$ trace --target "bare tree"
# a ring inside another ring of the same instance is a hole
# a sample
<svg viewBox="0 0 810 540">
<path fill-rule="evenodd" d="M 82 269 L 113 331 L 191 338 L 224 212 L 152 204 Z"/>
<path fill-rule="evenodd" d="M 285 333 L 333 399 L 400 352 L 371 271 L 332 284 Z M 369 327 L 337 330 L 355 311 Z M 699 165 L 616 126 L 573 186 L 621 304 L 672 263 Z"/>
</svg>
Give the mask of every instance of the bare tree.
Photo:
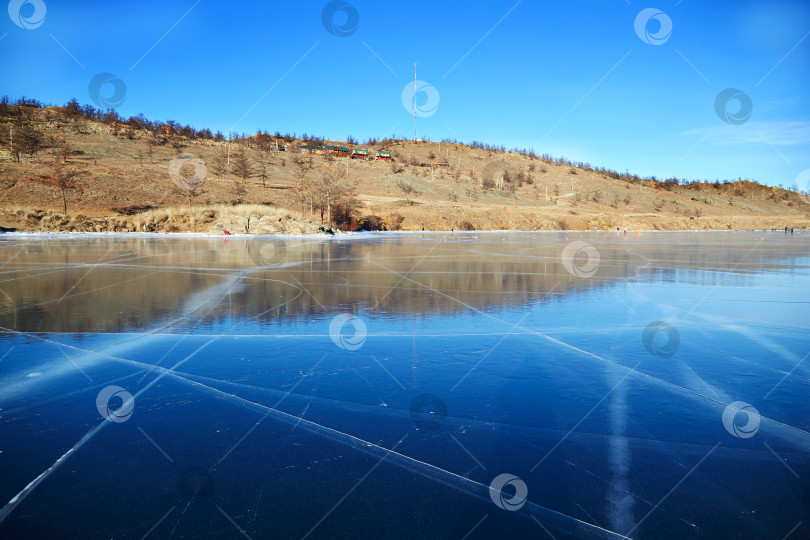
<svg viewBox="0 0 810 540">
<path fill-rule="evenodd" d="M 261 179 L 263 188 L 266 188 L 266 181 L 269 177 L 269 173 L 267 165 L 263 160 L 259 159 L 256 169 L 256 176 Z"/>
<path fill-rule="evenodd" d="M 308 171 L 301 161 L 295 171 L 295 183 L 293 189 L 293 196 L 297 204 L 300 204 L 302 215 L 305 211 L 305 207 L 308 201 L 310 207 L 310 213 L 312 212 L 312 208 L 314 195 L 313 190 L 313 186 L 307 175 Z"/>
<path fill-rule="evenodd" d="M 267 133 L 263 133 L 259 132 L 254 137 L 256 144 L 257 149 L 260 151 L 263 157 L 267 157 L 268 154 L 273 147 L 273 139 Z"/>
<path fill-rule="evenodd" d="M 234 182 L 234 192 L 236 196 L 236 203 L 241 205 L 243 197 L 246 193 L 247 182 L 251 177 L 255 175 L 255 170 L 244 152 L 240 152 L 233 156 L 231 168 L 233 173 L 237 178 Z"/>
<path fill-rule="evenodd" d="M 219 153 L 213 158 L 212 163 L 212 168 L 214 173 L 218 176 L 222 176 L 226 174 L 227 170 L 227 156 L 222 153 Z"/>
<path fill-rule="evenodd" d="M 65 132 L 62 132 L 61 137 L 57 142 L 57 147 L 61 155 L 63 164 L 66 164 L 68 161 L 68 157 L 72 151 L 71 141 Z"/>
<path fill-rule="evenodd" d="M 340 173 L 335 172 L 334 167 L 331 170 L 322 174 L 314 186 L 321 198 L 321 214 L 323 223 L 323 211 L 326 210 L 326 220 L 331 228 L 332 223 L 331 212 L 331 207 L 336 198 L 340 185 L 342 179 Z"/>
<path fill-rule="evenodd" d="M 146 154 L 150 159 L 153 157 L 156 147 L 160 145 L 160 141 L 158 139 L 158 135 L 154 132 L 150 132 L 145 138 L 146 150 Z"/>
<path fill-rule="evenodd" d="M 418 196 L 419 192 L 411 185 L 399 178 L 396 183 L 397 187 L 402 191 L 405 196 L 407 201 L 410 203 L 410 195 Z"/>
<path fill-rule="evenodd" d="M 457 185 L 461 183 L 462 173 L 460 167 L 456 167 L 453 174 L 454 179 Z"/>
<path fill-rule="evenodd" d="M 47 172 L 29 179 L 33 181 L 57 189 L 61 192 L 63 203 L 63 210 L 66 215 L 67 212 L 67 204 L 66 200 L 68 191 L 80 191 L 82 186 L 79 180 L 85 172 L 60 162 L 56 158 L 46 163 L 42 163 L 47 166 Z"/>
<path fill-rule="evenodd" d="M 206 193 L 202 188 L 206 182 L 206 178 L 195 176 L 196 171 L 194 165 L 190 163 L 185 163 L 178 172 L 180 178 L 178 184 L 181 187 L 178 191 L 188 199 L 189 206 L 193 205 L 196 196 Z"/>
<path fill-rule="evenodd" d="M 332 228 L 332 207 L 337 203 L 353 200 L 354 194 L 354 186 L 349 185 L 347 175 L 341 164 L 332 167 L 327 171 L 320 175 L 313 185 L 314 191 L 320 198 L 320 202 L 322 221 L 323 223 L 323 214 L 325 209 L 327 222 Z"/>
<path fill-rule="evenodd" d="M 20 158 L 20 153 L 24 153 L 33 156 L 42 147 L 43 141 L 43 136 L 35 127 L 27 123 L 23 123 L 14 128 L 14 149 L 13 151 L 15 159 L 19 162 Z"/>
</svg>

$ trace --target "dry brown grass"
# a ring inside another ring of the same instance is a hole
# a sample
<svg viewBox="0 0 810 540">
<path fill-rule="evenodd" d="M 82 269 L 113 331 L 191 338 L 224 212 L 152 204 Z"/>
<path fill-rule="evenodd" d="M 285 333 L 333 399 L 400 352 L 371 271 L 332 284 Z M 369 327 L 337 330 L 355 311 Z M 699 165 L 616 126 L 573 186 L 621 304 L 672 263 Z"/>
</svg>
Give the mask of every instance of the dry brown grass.
<svg viewBox="0 0 810 540">
<path fill-rule="evenodd" d="M 249 142 L 232 145 L 231 151 L 244 151 L 256 165 L 260 160 L 268 170 L 265 188 L 257 177 L 250 180 L 243 198 L 245 205 L 233 206 L 235 176 L 218 170 L 217 164 L 227 152 L 227 143 L 195 140 L 178 140 L 149 149 L 144 134 L 114 136 L 108 126 L 93 121 L 59 126 L 41 121 L 41 112 L 34 111 L 40 129 L 55 136 L 68 130 L 72 147 L 81 153 L 70 156 L 71 164 L 88 172 L 84 191 L 67 194 L 69 223 L 58 226 L 102 227 L 104 222 L 118 229 L 203 230 L 214 222 L 227 218 L 238 224 L 252 216 L 277 215 L 282 218 L 321 220 L 317 210 L 311 215 L 296 204 L 292 193 L 301 165 L 310 179 L 327 173 L 335 167 L 348 167 L 350 182 L 355 185 L 361 205 L 356 216 L 376 215 L 389 221 L 400 215 L 403 230 L 445 230 L 473 225 L 474 229 L 603 229 L 619 226 L 634 229 L 744 228 L 799 227 L 810 225 L 810 204 L 792 191 L 738 181 L 727 185 L 664 186 L 633 180 L 629 182 L 595 170 L 573 167 L 529 156 L 476 149 L 457 144 L 393 141 L 367 146 L 371 153 L 384 149 L 393 152 L 398 163 L 347 161 L 290 152 L 264 155 Z M 61 222 L 54 217 L 20 216 L 17 211 L 61 214 L 61 196 L 52 189 L 27 180 L 44 166 L 38 161 L 52 152 L 46 148 L 36 157 L 13 163 L 7 152 L 0 150 L 0 210 L 0 226 L 41 227 Z M 179 151 L 196 155 L 208 165 L 206 183 L 194 197 L 173 184 L 168 173 L 169 164 Z M 483 172 L 494 163 L 506 163 L 512 180 L 503 191 L 483 188 Z M 418 192 L 405 201 L 398 184 L 406 184 Z M 449 162 L 450 168 L 422 168 L 419 163 Z M 82 220 L 73 219 L 79 212 L 86 217 Z"/>
<path fill-rule="evenodd" d="M 23 230 L 46 231 L 90 232 L 209 232 L 217 222 L 235 223 L 246 222 L 248 218 L 257 220 L 267 215 L 282 221 L 304 220 L 299 211 L 287 209 L 249 204 L 236 206 L 226 205 L 157 208 L 125 216 L 88 216 L 78 211 L 70 211 L 66 214 L 54 211 L 34 210 L 20 206 L 7 206 L 0 214 L 0 221 L 11 224 L 6 226 Z M 241 227 L 231 226 L 234 232 L 241 232 Z"/>
</svg>

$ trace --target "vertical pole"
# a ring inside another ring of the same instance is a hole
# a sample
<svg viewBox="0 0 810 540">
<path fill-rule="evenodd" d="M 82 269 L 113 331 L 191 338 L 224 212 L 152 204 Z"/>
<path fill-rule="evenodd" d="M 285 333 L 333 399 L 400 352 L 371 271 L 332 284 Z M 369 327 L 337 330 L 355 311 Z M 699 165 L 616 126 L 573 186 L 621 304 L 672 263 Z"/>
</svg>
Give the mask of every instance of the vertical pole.
<svg viewBox="0 0 810 540">
<path fill-rule="evenodd" d="M 230 143 L 228 143 L 227 150 L 227 163 L 229 166 L 230 162 Z"/>
<path fill-rule="evenodd" d="M 414 92 L 413 99 L 414 121 L 414 141 L 416 142 L 417 138 L 416 119 L 417 118 L 416 111 L 416 103 L 417 81 L 417 64 L 415 61 L 414 68 Z"/>
</svg>

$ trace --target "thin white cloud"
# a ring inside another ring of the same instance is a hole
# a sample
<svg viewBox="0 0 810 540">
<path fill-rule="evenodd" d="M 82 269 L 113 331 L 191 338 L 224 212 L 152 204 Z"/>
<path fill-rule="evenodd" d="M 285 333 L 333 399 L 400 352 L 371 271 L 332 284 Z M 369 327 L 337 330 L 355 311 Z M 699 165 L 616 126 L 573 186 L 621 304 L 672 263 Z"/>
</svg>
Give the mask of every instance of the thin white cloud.
<svg viewBox="0 0 810 540">
<path fill-rule="evenodd" d="M 791 146 L 810 145 L 810 121 L 797 120 L 797 121 L 751 122 L 740 125 L 727 125 L 715 126 L 711 133 L 706 139 L 706 143 L 718 146 L 753 145 L 759 145 L 763 143 L 763 137 L 772 144 L 776 146 Z M 705 136 L 711 128 L 705 127 L 687 130 L 676 134 L 685 137 L 697 138 Z"/>
</svg>

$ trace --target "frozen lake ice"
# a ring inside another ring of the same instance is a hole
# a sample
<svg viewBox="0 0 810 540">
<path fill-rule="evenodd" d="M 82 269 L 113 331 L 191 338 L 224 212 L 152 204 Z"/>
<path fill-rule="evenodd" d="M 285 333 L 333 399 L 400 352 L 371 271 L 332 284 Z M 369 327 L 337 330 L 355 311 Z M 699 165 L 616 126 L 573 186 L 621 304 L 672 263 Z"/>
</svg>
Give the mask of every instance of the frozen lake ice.
<svg viewBox="0 0 810 540">
<path fill-rule="evenodd" d="M 807 538 L 810 531 L 810 234 L 732 231 L 679 233 L 420 233 L 361 234 L 330 238 L 0 234 L 0 538 L 360 538 Z"/>
</svg>

